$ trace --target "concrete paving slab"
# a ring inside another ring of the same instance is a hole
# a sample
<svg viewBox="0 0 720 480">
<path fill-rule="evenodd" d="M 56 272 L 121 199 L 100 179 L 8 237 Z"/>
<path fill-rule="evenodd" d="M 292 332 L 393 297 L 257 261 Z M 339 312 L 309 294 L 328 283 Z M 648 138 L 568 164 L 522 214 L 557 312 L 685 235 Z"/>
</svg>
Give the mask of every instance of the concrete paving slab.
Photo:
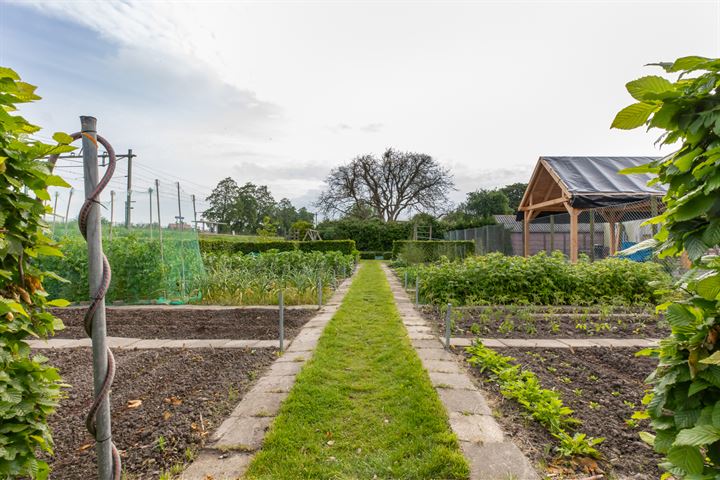
<svg viewBox="0 0 720 480">
<path fill-rule="evenodd" d="M 432 372 L 428 372 L 428 373 L 432 383 L 437 388 L 463 389 L 472 390 L 476 390 L 476 388 L 465 373 L 452 373 Z"/>
<path fill-rule="evenodd" d="M 558 339 L 558 341 L 569 346 L 573 348 L 585 348 L 596 347 L 597 345 L 588 340 L 582 339 Z"/>
<path fill-rule="evenodd" d="M 279 357 L 276 361 L 277 363 L 286 362 L 294 362 L 303 363 L 307 361 L 311 356 L 313 352 L 305 352 L 302 351 L 298 352 L 286 352 Z"/>
<path fill-rule="evenodd" d="M 132 349 L 152 349 L 163 348 L 165 345 L 174 340 L 164 339 L 143 339 L 133 345 Z"/>
<path fill-rule="evenodd" d="M 236 480 L 241 478 L 244 474 L 253 456 L 249 453 L 235 452 L 224 453 L 217 451 L 202 451 L 194 461 L 180 476 L 180 480 Z"/>
<path fill-rule="evenodd" d="M 532 348 L 568 348 L 567 345 L 557 340 L 549 339 L 502 339 L 502 343 L 509 347 Z"/>
<path fill-rule="evenodd" d="M 451 346 L 462 347 L 466 347 L 471 345 L 473 340 L 475 339 L 471 338 L 457 338 L 459 337 L 453 338 L 451 336 L 450 342 Z"/>
<path fill-rule="evenodd" d="M 483 338 L 481 339 L 480 339 L 483 345 L 489 348 L 500 348 L 505 347 L 505 344 L 501 340 L 493 338 Z"/>
<path fill-rule="evenodd" d="M 429 371 L 435 372 L 452 373 L 463 373 L 456 361 L 432 360 L 427 360 L 422 362 L 425 369 Z"/>
<path fill-rule="evenodd" d="M 263 392 L 289 392 L 294 384 L 295 379 L 295 375 L 288 375 L 284 376 L 271 376 L 273 377 L 265 376 L 259 380 L 253 389 L 254 391 Z"/>
<path fill-rule="evenodd" d="M 505 439 L 503 432 L 492 416 L 479 414 L 470 414 L 455 412 L 449 412 L 449 419 L 450 425 L 460 441 L 475 443 L 484 443 L 501 442 Z"/>
<path fill-rule="evenodd" d="M 266 373 L 266 376 L 280 376 L 297 375 L 302 368 L 305 363 L 297 362 L 275 362 Z"/>
<path fill-rule="evenodd" d="M 411 325 L 406 327 L 408 332 L 410 333 L 414 332 L 419 333 L 423 333 L 432 334 L 433 332 L 432 328 L 428 326 L 424 325 Z"/>
<path fill-rule="evenodd" d="M 141 340 L 137 338 L 115 337 L 106 337 L 106 344 L 111 348 L 117 348 L 122 349 L 131 348 L 136 343 Z"/>
<path fill-rule="evenodd" d="M 462 451 L 469 460 L 471 472 L 470 478 L 474 480 L 536 480 L 540 478 L 527 458 L 513 443 L 509 442 L 480 444 L 469 442 L 460 442 Z"/>
<path fill-rule="evenodd" d="M 211 448 L 221 450 L 243 451 L 250 452 L 257 450 L 261 447 L 266 431 L 273 419 L 272 417 L 228 417 L 221 425 L 211 438 Z"/>
<path fill-rule="evenodd" d="M 466 414 L 491 415 L 491 410 L 482 394 L 476 390 L 439 389 L 437 391 L 447 411 L 450 413 L 454 412 Z"/>
<path fill-rule="evenodd" d="M 422 362 L 431 360 L 455 361 L 454 355 L 445 350 L 441 348 L 431 348 L 427 349 L 418 349 L 417 353 Z"/>
<path fill-rule="evenodd" d="M 443 348 L 443 344 L 436 338 L 431 340 L 412 340 L 411 342 L 413 346 L 417 349 L 428 349 L 426 348 L 432 349 Z"/>
<path fill-rule="evenodd" d="M 408 332 L 408 336 L 411 340 L 415 341 L 416 340 L 432 340 L 437 338 L 436 335 L 430 334 L 431 333 L 415 332 Z"/>
<path fill-rule="evenodd" d="M 301 351 L 310 352 L 314 351 L 317 345 L 317 340 L 313 341 L 309 340 L 307 341 L 293 341 L 287 349 L 288 352 L 294 352 Z"/>
<path fill-rule="evenodd" d="M 267 392 L 251 391 L 246 394 L 241 401 L 231 413 L 231 417 L 251 417 L 255 416 L 268 417 L 272 417 L 276 416 L 281 404 L 288 397 L 288 392 L 269 393 Z"/>
<path fill-rule="evenodd" d="M 222 347 L 230 341 L 218 339 L 214 340 L 210 339 L 183 339 L 181 340 L 171 340 L 164 344 L 162 348 L 218 348 Z M 248 346 L 254 346 L 253 344 Z"/>
</svg>

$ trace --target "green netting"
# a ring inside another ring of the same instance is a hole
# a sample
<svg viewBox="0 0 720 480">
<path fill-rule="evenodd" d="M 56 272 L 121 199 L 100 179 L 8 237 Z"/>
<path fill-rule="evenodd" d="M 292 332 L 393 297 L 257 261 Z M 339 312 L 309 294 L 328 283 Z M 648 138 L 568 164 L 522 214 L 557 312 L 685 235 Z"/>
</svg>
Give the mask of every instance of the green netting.
<svg viewBox="0 0 720 480">
<path fill-rule="evenodd" d="M 112 281 L 106 298 L 108 302 L 143 303 L 183 303 L 200 301 L 202 296 L 196 286 L 205 274 L 196 231 L 188 227 L 159 230 L 157 226 L 138 226 L 128 229 L 116 226 L 111 229 L 106 222 L 103 226 L 103 247 L 112 268 Z M 88 300 L 87 257 L 87 246 L 77 227 L 77 221 L 55 226 L 54 235 L 62 244 L 63 258 L 52 258 L 43 261 L 47 269 L 56 273 L 67 281 L 51 280 L 46 283 L 46 288 L 52 298 L 64 298 L 75 302 Z"/>
</svg>

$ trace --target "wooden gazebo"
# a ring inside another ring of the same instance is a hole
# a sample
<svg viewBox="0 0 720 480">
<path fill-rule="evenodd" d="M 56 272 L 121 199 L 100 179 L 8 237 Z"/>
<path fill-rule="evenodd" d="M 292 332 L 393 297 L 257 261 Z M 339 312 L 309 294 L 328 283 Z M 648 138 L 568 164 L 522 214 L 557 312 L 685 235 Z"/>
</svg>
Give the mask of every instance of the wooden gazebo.
<svg viewBox="0 0 720 480">
<path fill-rule="evenodd" d="M 583 212 L 599 209 L 598 221 L 609 223 L 610 235 L 610 255 L 616 254 L 619 243 L 616 226 L 628 212 L 634 211 L 635 215 L 642 214 L 647 218 L 657 214 L 658 200 L 667 193 L 663 186 L 658 184 L 651 186 L 646 185 L 653 178 L 648 174 L 635 174 L 629 175 L 619 174 L 620 170 L 645 164 L 655 159 L 654 157 L 540 157 L 518 209 L 518 220 L 523 220 L 524 255 L 529 256 L 530 223 L 536 218 L 565 213 L 569 215 L 570 231 L 570 259 L 574 264 L 578 257 L 578 219 Z"/>
</svg>

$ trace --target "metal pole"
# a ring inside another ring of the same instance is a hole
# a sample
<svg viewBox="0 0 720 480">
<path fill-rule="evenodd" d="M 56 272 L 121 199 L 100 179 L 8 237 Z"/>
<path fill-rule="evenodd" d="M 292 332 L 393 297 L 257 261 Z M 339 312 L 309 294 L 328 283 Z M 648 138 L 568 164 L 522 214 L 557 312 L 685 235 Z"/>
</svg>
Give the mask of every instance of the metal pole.
<svg viewBox="0 0 720 480">
<path fill-rule="evenodd" d="M 318 278 L 317 284 L 318 296 L 318 308 L 321 308 L 323 303 L 323 283 L 321 278 Z"/>
<path fill-rule="evenodd" d="M 54 235 L 57 215 L 57 205 L 59 196 L 59 192 L 55 191 L 55 197 L 53 210 L 53 214 L 52 231 Z"/>
<path fill-rule="evenodd" d="M 407 290 L 408 284 L 408 274 L 407 269 L 404 273 L 404 289 Z"/>
<path fill-rule="evenodd" d="M 160 211 L 159 183 L 159 179 L 155 179 L 155 184 L 156 188 L 155 188 L 157 207 L 158 227 L 158 231 L 160 246 L 160 251 L 161 261 L 164 265 L 163 244 L 162 229 Z"/>
<path fill-rule="evenodd" d="M 110 212 L 109 237 L 110 240 L 112 240 L 113 233 L 114 213 L 114 205 L 115 191 L 111 189 L 110 195 L 111 193 Z"/>
<path fill-rule="evenodd" d="M 177 220 L 178 218 L 179 229 L 182 230 L 183 228 L 183 219 L 181 211 L 180 189 L 180 185 L 179 182 L 176 182 L 177 190 L 178 213 L 178 215 Z"/>
<path fill-rule="evenodd" d="M 192 197 L 193 215 L 193 225 L 195 229 L 196 231 L 197 229 L 197 220 L 196 201 L 195 196 L 193 193 L 191 197 Z"/>
<path fill-rule="evenodd" d="M 100 208 L 98 204 L 94 203 L 90 206 L 87 218 L 88 267 L 89 293 L 91 297 L 103 286 L 103 257 Z M 93 315 L 92 322 L 92 342 L 93 364 L 94 392 L 96 397 L 101 395 L 108 368 L 108 354 L 106 340 L 105 301 L 101 298 Z M 101 403 L 96 414 L 96 449 L 99 479 L 106 480 L 113 478 L 110 405 L 108 394 Z M 90 199 L 98 183 L 97 144 L 96 118 L 82 115 L 81 122 L 85 197 Z"/>
<path fill-rule="evenodd" d="M 149 198 L 149 226 L 150 240 L 154 239 L 153 238 L 153 229 L 152 200 L 153 189 L 152 188 L 148 188 Z"/>
<path fill-rule="evenodd" d="M 283 291 L 282 288 L 279 292 L 279 348 L 281 353 L 285 352 L 284 351 L 284 300 Z"/>
<path fill-rule="evenodd" d="M 132 149 L 129 149 L 127 159 L 127 183 L 126 204 L 125 227 L 129 229 L 131 224 L 131 208 L 132 199 L 131 201 L 132 191 L 132 160 L 133 158 Z"/>
<path fill-rule="evenodd" d="M 74 188 L 71 188 L 69 192 L 69 196 L 68 203 L 66 209 L 66 213 L 64 221 L 65 226 L 67 226 L 68 221 L 69 217 L 69 212 L 73 194 L 74 192 Z"/>
<path fill-rule="evenodd" d="M 451 311 L 452 307 L 451 303 L 448 303 L 445 318 L 445 348 L 449 350 L 450 348 L 451 324 Z"/>
<path fill-rule="evenodd" d="M 415 302 L 416 306 L 419 306 L 419 292 L 420 280 L 419 273 L 416 277 L 415 286 Z"/>
</svg>

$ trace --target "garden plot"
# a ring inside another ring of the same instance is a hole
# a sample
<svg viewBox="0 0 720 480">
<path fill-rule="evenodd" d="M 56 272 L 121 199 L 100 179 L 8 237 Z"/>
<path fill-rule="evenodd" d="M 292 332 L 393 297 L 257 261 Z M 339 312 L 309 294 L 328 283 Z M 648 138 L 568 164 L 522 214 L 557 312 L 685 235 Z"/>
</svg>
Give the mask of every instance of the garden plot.
<svg viewBox="0 0 720 480">
<path fill-rule="evenodd" d="M 662 316 L 656 315 L 652 310 L 639 307 L 602 306 L 598 307 L 585 307 L 563 306 L 559 307 L 501 306 L 483 306 L 453 308 L 451 318 L 451 336 L 456 337 L 469 337 L 535 339 L 600 337 L 609 338 L 663 338 L 669 333 L 669 327 Z M 437 326 L 437 334 L 445 335 L 445 310 L 436 306 L 425 306 L 421 309 L 424 315 L 432 324 Z"/>
<path fill-rule="evenodd" d="M 568 478 L 604 474 L 609 478 L 630 478 L 640 480 L 659 478 L 661 473 L 657 466 L 661 458 L 639 438 L 639 432 L 648 428 L 647 421 L 632 418 L 634 413 L 643 409 L 641 402 L 646 390 L 644 380 L 654 368 L 654 362 L 651 358 L 633 356 L 637 349 L 597 347 L 577 350 L 563 349 L 496 349 L 503 355 L 513 357 L 523 370 L 530 370 L 537 376 L 543 388 L 556 391 L 565 405 L 574 411 L 569 415 L 580 422 L 567 429 L 572 433 L 576 431 L 595 438 L 605 438 L 596 448 L 602 457 L 595 459 L 576 455 L 572 461 L 558 459 L 555 449 L 559 442 L 537 421 L 529 418 L 529 411 L 514 400 L 505 398 L 498 385 L 487 372 L 482 372 L 476 367 L 471 368 L 473 375 L 484 384 L 489 394 L 494 412 L 505 431 L 522 450 L 538 464 L 547 466 L 547 473 L 557 475 L 553 478 Z"/>
<path fill-rule="evenodd" d="M 121 453 L 125 479 L 171 478 L 169 472 L 178 473 L 184 463 L 190 462 L 207 437 L 228 415 L 253 382 L 278 355 L 275 349 L 242 350 L 238 349 L 159 349 L 159 350 L 116 351 L 117 369 L 112 394 L 113 439 Z M 94 478 L 96 474 L 94 441 L 85 428 L 85 416 L 92 397 L 91 350 L 86 349 L 64 349 L 45 352 L 51 363 L 58 367 L 65 383 L 70 384 L 57 412 L 49 419 L 55 443 L 55 456 L 50 460 L 53 478 L 68 480 Z"/>
<path fill-rule="evenodd" d="M 217 308 L 196 306 L 190 307 L 144 307 L 108 307 L 106 311 L 108 336 L 150 339 L 238 339 L 273 340 L 279 337 L 279 315 L 277 307 L 265 308 Z M 85 308 L 72 307 L 61 309 L 55 309 L 52 313 L 62 319 L 66 328 L 58 332 L 53 338 L 86 338 L 83 323 Z M 296 335 L 301 327 L 317 313 L 317 308 L 293 308 L 285 308 L 284 317 L 285 337 L 290 340 Z"/>
</svg>

